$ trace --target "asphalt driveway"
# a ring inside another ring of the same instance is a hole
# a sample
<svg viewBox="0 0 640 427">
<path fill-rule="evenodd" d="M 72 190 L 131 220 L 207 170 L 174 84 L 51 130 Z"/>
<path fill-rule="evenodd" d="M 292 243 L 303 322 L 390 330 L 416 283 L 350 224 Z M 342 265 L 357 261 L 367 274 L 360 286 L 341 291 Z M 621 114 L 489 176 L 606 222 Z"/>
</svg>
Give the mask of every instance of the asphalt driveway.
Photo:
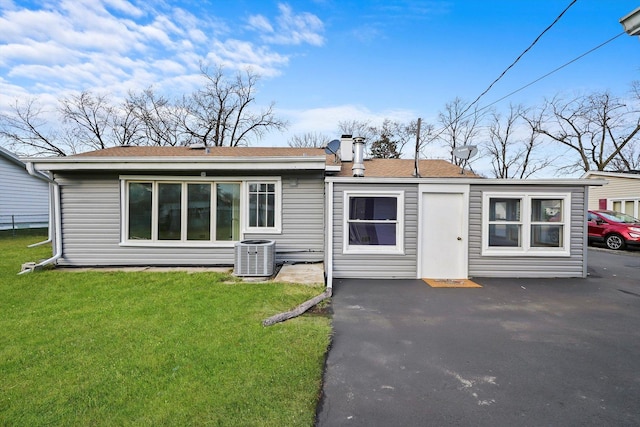
<svg viewBox="0 0 640 427">
<path fill-rule="evenodd" d="M 640 425 L 640 253 L 613 253 L 603 250 L 589 249 L 590 278 L 584 279 L 474 279 L 482 288 L 451 289 L 433 288 L 418 280 L 344 280 L 335 282 L 332 301 L 334 330 L 333 344 L 328 356 L 323 397 L 318 413 L 318 426 L 569 426 Z"/>
</svg>

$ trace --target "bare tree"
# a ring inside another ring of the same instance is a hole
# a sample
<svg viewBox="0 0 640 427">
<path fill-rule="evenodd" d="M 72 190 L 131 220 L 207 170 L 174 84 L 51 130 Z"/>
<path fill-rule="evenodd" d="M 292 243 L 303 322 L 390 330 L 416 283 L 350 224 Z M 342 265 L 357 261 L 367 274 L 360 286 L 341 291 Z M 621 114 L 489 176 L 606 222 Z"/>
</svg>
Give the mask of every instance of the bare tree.
<svg viewBox="0 0 640 427">
<path fill-rule="evenodd" d="M 527 111 L 521 106 L 510 105 L 505 117 L 495 112 L 491 113 L 488 129 L 488 136 L 489 142 L 484 146 L 490 157 L 494 178 L 527 178 L 546 167 L 552 162 L 546 157 L 538 158 L 535 150 L 539 148 L 538 135 L 530 126 L 521 126 L 527 123 L 524 119 Z"/>
<path fill-rule="evenodd" d="M 452 102 L 446 104 L 443 111 L 438 114 L 438 121 L 442 129 L 439 138 L 451 152 L 451 162 L 459 166 L 463 164 L 465 160 L 457 158 L 453 155 L 454 149 L 461 146 L 473 144 L 480 131 L 480 125 L 483 115 L 476 107 L 468 108 L 468 103 L 459 98 L 455 98 Z"/>
<path fill-rule="evenodd" d="M 259 79 L 258 75 L 249 70 L 237 73 L 233 79 L 228 78 L 222 67 L 218 67 L 211 73 L 206 67 L 201 67 L 201 73 L 206 82 L 203 88 L 197 90 L 189 96 L 183 98 L 181 108 L 185 111 L 180 124 L 185 134 L 189 136 L 191 142 L 197 142 L 209 146 L 229 146 L 248 145 L 252 140 L 261 138 L 265 132 L 275 129 L 280 130 L 286 129 L 287 123 L 275 117 L 273 102 L 258 112 L 252 109 L 255 99 L 256 86 Z"/>
<path fill-rule="evenodd" d="M 322 133 L 314 132 L 308 132 L 306 133 L 293 135 L 288 141 L 288 145 L 291 147 L 302 148 L 322 148 L 326 146 L 332 139 Z"/>
<path fill-rule="evenodd" d="M 404 151 L 405 147 L 410 147 L 411 149 L 406 148 L 408 152 L 413 153 L 417 151 L 419 154 L 429 144 L 436 140 L 434 124 L 426 123 L 421 119 L 417 119 L 412 121 L 411 121 L 403 127 L 399 134 L 398 138 L 402 141 L 402 150 Z"/>
<path fill-rule="evenodd" d="M 371 128 L 377 136 L 371 146 L 371 153 L 372 157 L 385 158 L 399 158 L 405 153 L 405 149 L 411 146 L 410 154 L 415 152 L 415 144 L 418 143 L 418 152 L 428 144 L 433 141 L 433 125 L 421 125 L 423 133 L 420 134 L 420 141 L 417 141 L 418 133 L 418 120 L 405 123 L 388 119 L 384 119 L 381 126 Z"/>
<path fill-rule="evenodd" d="M 373 139 L 376 135 L 376 131 L 375 126 L 371 125 L 370 121 L 362 120 L 348 120 L 344 121 L 341 121 L 337 124 L 340 132 L 345 135 L 351 135 L 355 137 L 363 137 L 367 142 Z"/>
<path fill-rule="evenodd" d="M 585 96 L 581 96 L 568 100 L 558 97 L 546 101 L 540 115 L 536 119 L 528 120 L 533 130 L 560 144 L 576 154 L 576 160 L 565 165 L 566 170 L 575 171 L 604 170 L 614 163 L 632 165 L 625 156 L 631 148 L 629 144 L 634 144 L 640 134 L 640 114 L 637 109 L 605 91 Z"/>
<path fill-rule="evenodd" d="M 640 170 L 640 144 L 636 139 L 635 143 L 627 144 L 621 152 L 621 155 L 612 160 L 608 167 L 609 170 L 617 172 L 624 172 Z"/>
<path fill-rule="evenodd" d="M 78 145 L 88 147 L 92 149 L 102 149 L 115 145 L 114 136 L 112 130 L 112 123 L 115 113 L 115 109 L 110 103 L 106 95 L 100 95 L 92 93 L 88 91 L 84 91 L 79 94 L 60 99 L 60 112 L 65 123 L 71 124 L 74 129 L 74 136 Z"/>
<path fill-rule="evenodd" d="M 118 145 L 144 145 L 145 137 L 144 123 L 136 113 L 136 107 L 129 99 L 125 99 L 120 109 L 116 109 L 113 118 L 113 135 Z"/>
<path fill-rule="evenodd" d="M 140 92 L 130 92 L 127 99 L 124 104 L 128 110 L 133 112 L 134 118 L 140 122 L 145 137 L 144 140 L 136 139 L 141 145 L 164 146 L 174 146 L 184 144 L 186 139 L 182 132 L 178 118 L 180 115 L 178 111 L 179 109 L 165 97 L 156 94 L 153 88 L 150 87 Z"/>
<path fill-rule="evenodd" d="M 0 135 L 3 139 L 7 140 L 10 146 L 18 153 L 25 153 L 30 152 L 39 155 L 46 155 L 65 156 L 70 151 L 69 148 L 59 142 L 56 132 L 46 117 L 52 113 L 44 110 L 34 99 L 29 99 L 22 104 L 17 101 L 12 105 L 12 114 L 0 114 Z"/>
<path fill-rule="evenodd" d="M 418 152 L 420 153 L 427 145 L 435 140 L 434 126 L 430 124 L 421 124 L 420 142 L 416 141 L 418 136 L 418 120 L 411 121 L 407 123 L 385 118 L 379 126 L 374 125 L 369 121 L 361 121 L 357 120 L 345 121 L 341 121 L 338 126 L 341 133 L 356 136 L 361 136 L 365 138 L 371 156 L 375 158 L 398 158 L 405 154 L 405 150 L 415 153 L 415 144 L 418 142 Z M 408 146 L 412 150 L 407 150 Z"/>
</svg>

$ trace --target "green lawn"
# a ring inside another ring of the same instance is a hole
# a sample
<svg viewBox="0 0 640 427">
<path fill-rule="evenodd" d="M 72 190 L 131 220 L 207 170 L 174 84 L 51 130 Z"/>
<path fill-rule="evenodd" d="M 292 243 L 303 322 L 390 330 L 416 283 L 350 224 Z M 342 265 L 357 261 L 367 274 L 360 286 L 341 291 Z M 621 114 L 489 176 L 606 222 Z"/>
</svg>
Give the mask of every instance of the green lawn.
<svg viewBox="0 0 640 427">
<path fill-rule="evenodd" d="M 229 283 L 230 278 L 217 273 L 181 273 L 65 272 L 48 270 L 17 276 L 21 263 L 50 257 L 51 247 L 26 248 L 27 244 L 43 240 L 37 237 L 6 237 L 0 239 L 0 425 L 22 426 L 121 425 L 311 426 L 314 422 L 316 405 L 320 392 L 323 362 L 331 331 L 328 317 L 308 315 L 266 328 L 260 324 L 263 319 L 292 307 L 322 292 L 322 288 L 296 285 Z"/>
</svg>

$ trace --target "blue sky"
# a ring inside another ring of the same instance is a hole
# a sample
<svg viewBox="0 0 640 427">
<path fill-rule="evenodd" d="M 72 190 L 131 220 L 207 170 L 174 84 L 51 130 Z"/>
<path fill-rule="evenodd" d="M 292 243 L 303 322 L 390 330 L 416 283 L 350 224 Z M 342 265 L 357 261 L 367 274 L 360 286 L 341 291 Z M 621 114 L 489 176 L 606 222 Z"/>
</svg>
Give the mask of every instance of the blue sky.
<svg viewBox="0 0 640 427">
<path fill-rule="evenodd" d="M 471 102 L 568 6 L 571 0 L 429 0 L 364 1 L 346 0 L 286 1 L 254 0 L 215 1 L 187 0 L 68 0 L 22 1 L 0 0 L 0 110 L 18 98 L 37 96 L 46 103 L 73 92 L 88 89 L 121 96 L 131 89 L 140 89 L 153 85 L 159 92 L 178 95 L 192 91 L 201 61 L 223 65 L 229 70 L 250 66 L 262 76 L 256 101 L 260 104 L 275 102 L 277 114 L 291 123 L 288 132 L 268 134 L 262 145 L 285 145 L 291 135 L 314 131 L 337 137 L 339 120 L 370 120 L 374 123 L 386 118 L 407 121 L 420 117 L 431 123 L 446 103 L 458 97 Z M 527 84 L 622 32 L 619 19 L 639 6 L 636 0 L 578 0 L 566 14 L 478 104 L 482 107 Z M 606 90 L 623 95 L 632 81 L 640 79 L 640 38 L 624 35 L 553 75 L 495 105 L 497 109 L 520 103 L 531 106 L 557 94 Z"/>
</svg>

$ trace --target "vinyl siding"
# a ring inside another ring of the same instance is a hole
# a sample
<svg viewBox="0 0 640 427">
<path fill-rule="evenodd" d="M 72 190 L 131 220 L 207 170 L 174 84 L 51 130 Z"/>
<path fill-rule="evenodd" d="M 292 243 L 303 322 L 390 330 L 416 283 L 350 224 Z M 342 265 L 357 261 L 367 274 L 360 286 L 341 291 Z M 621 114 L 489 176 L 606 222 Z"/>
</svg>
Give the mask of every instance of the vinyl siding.
<svg viewBox="0 0 640 427">
<path fill-rule="evenodd" d="M 486 186 L 472 185 L 470 192 L 469 235 L 469 277 L 581 277 L 585 275 L 584 265 L 586 255 L 585 232 L 585 187 L 512 186 Z M 529 193 L 539 192 L 543 193 L 562 192 L 571 194 L 570 247 L 570 257 L 482 256 L 482 197 L 484 191 L 494 193 L 501 191 Z"/>
<path fill-rule="evenodd" d="M 607 209 L 613 209 L 613 200 L 620 200 L 635 201 L 636 208 L 634 212 L 625 212 L 631 215 L 640 215 L 638 204 L 640 197 L 640 175 L 636 178 L 604 176 L 597 176 L 596 175 L 588 177 L 591 179 L 605 179 L 608 183 L 608 185 L 589 187 L 588 208 L 594 210 L 599 209 L 599 199 L 607 199 Z"/>
<path fill-rule="evenodd" d="M 0 229 L 11 227 L 11 219 L 13 215 L 17 225 L 27 227 L 33 226 L 46 227 L 48 222 L 49 207 L 48 203 L 49 193 L 49 184 L 43 180 L 29 175 L 25 168 L 1 156 L 0 157 L 0 206 Z"/>
<path fill-rule="evenodd" d="M 333 259 L 333 277 L 338 278 L 361 278 L 404 279 L 415 278 L 417 269 L 418 204 L 418 189 L 416 184 L 370 184 L 356 183 L 352 184 L 340 183 L 335 183 L 333 195 Z M 345 191 L 404 191 L 404 254 L 343 254 L 343 240 L 344 226 L 343 222 L 344 206 L 343 196 Z"/>
<path fill-rule="evenodd" d="M 55 177 L 61 186 L 63 245 L 63 255 L 57 264 L 69 266 L 171 265 L 234 265 L 234 247 L 161 247 L 147 246 L 141 247 L 120 245 L 120 230 L 121 216 L 119 176 L 69 175 Z M 245 234 L 244 239 L 264 238 L 276 240 L 276 262 L 314 262 L 323 260 L 324 186 L 321 174 L 313 175 L 282 176 L 282 234 Z"/>
</svg>

